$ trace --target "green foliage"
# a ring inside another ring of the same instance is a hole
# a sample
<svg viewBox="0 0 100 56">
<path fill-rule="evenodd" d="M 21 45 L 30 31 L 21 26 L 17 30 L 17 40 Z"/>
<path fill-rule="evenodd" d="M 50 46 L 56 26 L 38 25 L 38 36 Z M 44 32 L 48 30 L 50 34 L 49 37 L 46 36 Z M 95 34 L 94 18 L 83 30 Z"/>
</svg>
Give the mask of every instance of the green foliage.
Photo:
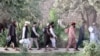
<svg viewBox="0 0 100 56">
<path fill-rule="evenodd" d="M 96 52 L 95 56 L 100 56 L 100 45 L 96 45 Z"/>
<path fill-rule="evenodd" d="M 25 21 L 25 19 L 22 19 L 21 21 L 17 23 L 16 34 L 17 34 L 17 38 L 19 39 L 23 38 L 21 37 L 22 35 L 22 29 L 24 25 Z"/>
<path fill-rule="evenodd" d="M 81 56 L 79 55 L 84 56 L 99 56 L 100 54 L 99 55 L 100 51 L 99 46 L 100 48 L 100 46 L 93 43 L 87 43 L 83 50 L 79 52 L 77 56 Z"/>
<path fill-rule="evenodd" d="M 95 56 L 96 52 L 95 50 L 96 46 L 93 44 L 89 44 L 89 46 L 85 46 L 84 51 L 83 49 L 84 53 L 83 51 L 84 56 Z"/>
<path fill-rule="evenodd" d="M 0 33 L 0 47 L 5 46 L 6 42 L 6 38 L 8 33 L 8 30 L 3 31 L 5 32 Z"/>
<path fill-rule="evenodd" d="M 65 12 L 69 10 L 71 5 L 69 4 L 73 1 L 67 0 L 56 0 L 54 3 L 54 7 L 56 8 L 57 12 L 62 13 L 67 13 Z"/>
<path fill-rule="evenodd" d="M 41 15 L 39 4 L 41 1 L 42 0 L 30 0 L 29 3 L 30 12 L 32 16 L 33 16 L 35 20 L 37 19 L 41 19 L 42 16 Z"/>
<path fill-rule="evenodd" d="M 10 17 L 8 19 L 14 20 L 12 19 L 19 21 L 21 21 L 21 19 L 25 19 L 28 20 L 33 21 L 34 18 L 36 20 L 41 18 L 41 14 L 39 6 L 39 2 L 42 0 L 0 0 L 0 8 L 4 13 L 5 11 L 10 15 L 6 15 Z M 5 14 L 6 14 L 6 13 L 5 12 Z"/>
<path fill-rule="evenodd" d="M 57 21 L 58 18 L 56 10 L 53 8 L 50 10 L 49 16 L 50 14 L 50 21 Z"/>
<path fill-rule="evenodd" d="M 27 11 L 21 10 L 24 9 L 27 4 L 26 0 L 2 0 L 0 3 L 1 7 L 0 8 L 3 10 L 8 12 L 10 16 L 11 19 L 15 19 L 22 18 L 26 16 L 25 13 Z M 21 13 L 24 12 L 23 14 Z"/>
</svg>

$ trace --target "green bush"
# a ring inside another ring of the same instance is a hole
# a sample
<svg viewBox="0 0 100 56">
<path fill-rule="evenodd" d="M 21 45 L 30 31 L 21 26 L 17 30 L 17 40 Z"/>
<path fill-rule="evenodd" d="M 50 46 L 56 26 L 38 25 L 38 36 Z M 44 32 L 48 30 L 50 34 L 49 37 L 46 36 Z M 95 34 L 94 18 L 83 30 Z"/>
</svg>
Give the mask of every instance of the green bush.
<svg viewBox="0 0 100 56">
<path fill-rule="evenodd" d="M 75 56 L 100 56 L 100 45 L 97 45 L 93 43 L 87 43 L 85 47 L 84 46 L 83 50 L 76 54 L 78 55 Z"/>
<path fill-rule="evenodd" d="M 6 38 L 8 33 L 8 30 L 3 31 L 5 32 L 0 33 L 0 47 L 1 47 L 5 46 L 6 42 Z"/>
<path fill-rule="evenodd" d="M 56 10 L 53 8 L 52 8 L 49 13 L 50 17 L 50 21 L 57 21 L 59 17 L 58 16 Z"/>
</svg>

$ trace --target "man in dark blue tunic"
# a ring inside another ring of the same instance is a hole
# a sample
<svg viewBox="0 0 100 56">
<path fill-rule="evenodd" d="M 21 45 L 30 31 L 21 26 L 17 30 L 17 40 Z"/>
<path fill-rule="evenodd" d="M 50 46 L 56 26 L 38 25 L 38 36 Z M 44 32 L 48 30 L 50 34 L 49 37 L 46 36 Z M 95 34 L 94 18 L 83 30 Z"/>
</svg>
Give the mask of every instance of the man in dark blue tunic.
<svg viewBox="0 0 100 56">
<path fill-rule="evenodd" d="M 85 31 L 85 27 L 83 26 L 85 26 L 85 22 L 83 22 L 82 25 L 79 30 L 79 36 L 78 41 L 76 46 L 76 50 L 80 50 L 78 48 L 82 43 L 83 45 L 83 41 L 85 36 L 85 32 L 83 31 Z"/>
</svg>

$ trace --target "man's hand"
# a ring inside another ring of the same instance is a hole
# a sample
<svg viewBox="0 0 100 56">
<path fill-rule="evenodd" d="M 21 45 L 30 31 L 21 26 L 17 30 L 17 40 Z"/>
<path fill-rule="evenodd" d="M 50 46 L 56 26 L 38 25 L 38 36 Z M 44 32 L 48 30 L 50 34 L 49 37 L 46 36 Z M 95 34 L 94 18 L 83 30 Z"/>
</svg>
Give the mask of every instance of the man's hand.
<svg viewBox="0 0 100 56">
<path fill-rule="evenodd" d="M 54 38 L 57 39 L 57 36 Z"/>
<path fill-rule="evenodd" d="M 41 35 L 37 34 L 38 37 L 41 37 L 39 36 Z"/>
</svg>

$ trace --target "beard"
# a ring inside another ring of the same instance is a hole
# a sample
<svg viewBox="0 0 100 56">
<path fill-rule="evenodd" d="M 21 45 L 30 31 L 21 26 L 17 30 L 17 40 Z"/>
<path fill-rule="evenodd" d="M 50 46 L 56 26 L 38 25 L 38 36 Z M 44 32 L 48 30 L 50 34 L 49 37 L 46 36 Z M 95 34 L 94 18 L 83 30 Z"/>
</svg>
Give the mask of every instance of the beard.
<svg viewBox="0 0 100 56">
<path fill-rule="evenodd" d="M 73 25 L 74 28 L 77 28 L 75 27 L 77 26 Z"/>
</svg>

